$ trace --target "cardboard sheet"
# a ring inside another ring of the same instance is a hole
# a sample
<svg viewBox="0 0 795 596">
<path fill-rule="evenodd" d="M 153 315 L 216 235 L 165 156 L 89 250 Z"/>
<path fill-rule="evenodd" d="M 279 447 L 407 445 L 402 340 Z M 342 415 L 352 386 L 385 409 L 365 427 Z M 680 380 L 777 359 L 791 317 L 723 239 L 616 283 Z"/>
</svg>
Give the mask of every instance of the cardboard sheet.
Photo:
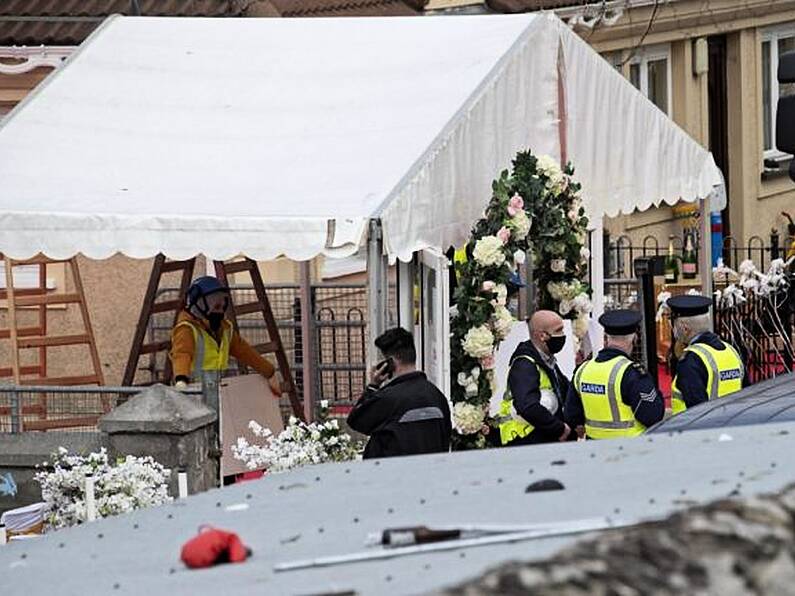
<svg viewBox="0 0 795 596">
<path fill-rule="evenodd" d="M 266 380 L 259 373 L 223 379 L 220 386 L 220 403 L 221 437 L 223 448 L 221 467 L 222 475 L 227 476 L 250 471 L 243 462 L 233 458 L 232 447 L 239 437 L 244 437 L 251 443 L 261 444 L 262 439 L 255 436 L 248 427 L 249 421 L 253 420 L 268 428 L 275 434 L 279 434 L 284 428 L 279 406 L 279 400 L 275 398 Z"/>
</svg>

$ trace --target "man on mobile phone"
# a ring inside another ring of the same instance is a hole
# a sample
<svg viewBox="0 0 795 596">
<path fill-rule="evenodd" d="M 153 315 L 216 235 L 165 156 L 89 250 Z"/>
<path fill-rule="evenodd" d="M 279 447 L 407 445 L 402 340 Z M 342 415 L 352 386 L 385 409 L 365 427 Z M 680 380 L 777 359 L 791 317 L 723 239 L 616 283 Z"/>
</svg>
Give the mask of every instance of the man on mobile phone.
<svg viewBox="0 0 795 596">
<path fill-rule="evenodd" d="M 426 377 L 424 373 L 416 369 L 416 351 L 412 334 L 401 328 L 393 328 L 380 335 L 374 342 L 385 358 L 370 370 L 370 382 L 348 417 L 347 422 L 351 428 L 370 437 L 364 452 L 364 459 L 449 451 L 452 424 L 447 398 Z"/>
</svg>

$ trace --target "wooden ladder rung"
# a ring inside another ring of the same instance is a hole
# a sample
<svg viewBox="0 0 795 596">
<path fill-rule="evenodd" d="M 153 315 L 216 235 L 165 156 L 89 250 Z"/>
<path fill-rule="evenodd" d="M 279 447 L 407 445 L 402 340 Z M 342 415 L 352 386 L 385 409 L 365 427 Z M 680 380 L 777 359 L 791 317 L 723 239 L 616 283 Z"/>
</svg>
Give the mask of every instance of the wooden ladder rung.
<svg viewBox="0 0 795 596">
<path fill-rule="evenodd" d="M 59 294 L 47 295 L 25 296 L 21 296 L 15 297 L 14 306 L 21 307 L 57 304 L 78 303 L 80 302 L 80 296 L 76 293 L 71 294 Z"/>
<path fill-rule="evenodd" d="M 28 348 L 62 346 L 79 345 L 91 343 L 88 334 L 78 334 L 76 335 L 52 336 L 33 337 L 28 339 L 20 339 L 18 343 L 20 348 Z"/>
<path fill-rule="evenodd" d="M 246 260 L 223 264 L 226 275 L 233 274 L 251 270 L 251 263 L 247 260 Z"/>
<path fill-rule="evenodd" d="M 161 269 L 161 273 L 165 273 L 179 271 L 183 271 L 190 266 L 190 261 L 169 261 L 162 264 Z"/>
<path fill-rule="evenodd" d="M 152 314 L 156 313 L 169 312 L 179 310 L 183 307 L 183 302 L 179 299 L 172 300 L 164 301 L 156 303 L 152 306 L 151 312 Z"/>
<path fill-rule="evenodd" d="M 262 311 L 262 306 L 259 302 L 250 303 L 239 305 L 234 305 L 234 311 L 236 316 L 240 316 L 253 313 L 260 312 Z"/>
<path fill-rule="evenodd" d="M 278 351 L 278 346 L 277 342 L 272 341 L 258 344 L 252 346 L 257 352 L 261 354 L 266 353 L 272 353 Z"/>
<path fill-rule="evenodd" d="M 45 413 L 45 408 L 41 405 L 23 405 L 22 408 L 22 415 L 40 415 Z M 0 409 L 0 416 L 8 416 L 12 415 L 12 408 L 9 406 L 2 406 Z"/>
<path fill-rule="evenodd" d="M 42 327 L 28 327 L 24 328 L 17 328 L 17 337 L 23 337 L 38 336 L 42 335 L 43 331 Z M 0 339 L 10 339 L 10 329 L 0 329 Z"/>
<path fill-rule="evenodd" d="M 21 385 L 26 386 L 32 385 L 55 386 L 67 386 L 86 385 L 99 384 L 98 376 L 96 375 L 75 376 L 53 377 L 33 379 L 21 379 Z"/>
<path fill-rule="evenodd" d="M 20 367 L 20 375 L 39 374 L 41 373 L 41 365 L 25 365 Z M 5 377 L 13 377 L 13 369 L 10 367 L 4 367 L 0 369 L 0 378 Z"/>
<path fill-rule="evenodd" d="M 169 349 L 171 345 L 170 340 L 163 340 L 165 341 L 156 342 L 142 345 L 140 349 L 140 354 L 146 354 L 155 353 L 160 351 Z"/>
<path fill-rule="evenodd" d="M 22 425 L 24 430 L 28 431 L 45 430 L 83 426 L 92 426 L 96 425 L 99 415 L 80 417 L 58 419 L 23 421 Z"/>
<path fill-rule="evenodd" d="M 21 260 L 12 259 L 13 266 L 41 265 L 57 264 L 62 263 L 67 263 L 71 259 L 52 259 L 45 256 L 38 256 L 29 259 Z"/>
</svg>

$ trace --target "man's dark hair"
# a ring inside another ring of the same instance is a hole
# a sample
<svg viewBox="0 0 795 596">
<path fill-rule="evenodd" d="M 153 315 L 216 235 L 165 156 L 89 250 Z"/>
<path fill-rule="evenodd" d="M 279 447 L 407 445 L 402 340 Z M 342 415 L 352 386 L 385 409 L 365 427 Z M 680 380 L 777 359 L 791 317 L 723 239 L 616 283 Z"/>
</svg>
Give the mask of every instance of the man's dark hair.
<svg viewBox="0 0 795 596">
<path fill-rule="evenodd" d="M 405 364 L 411 364 L 416 362 L 416 352 L 413 335 L 408 331 L 400 327 L 396 327 L 386 331 L 375 340 L 375 345 L 382 353 L 386 357 L 392 357 Z"/>
</svg>

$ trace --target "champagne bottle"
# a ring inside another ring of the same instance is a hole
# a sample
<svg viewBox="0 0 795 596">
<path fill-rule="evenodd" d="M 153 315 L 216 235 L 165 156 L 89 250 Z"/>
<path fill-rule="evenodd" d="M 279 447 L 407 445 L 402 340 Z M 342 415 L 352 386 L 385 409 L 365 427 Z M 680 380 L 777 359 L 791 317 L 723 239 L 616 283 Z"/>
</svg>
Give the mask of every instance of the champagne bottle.
<svg viewBox="0 0 795 596">
<path fill-rule="evenodd" d="M 665 278 L 665 283 L 670 284 L 675 284 L 678 280 L 679 269 L 677 259 L 674 253 L 673 240 L 673 236 L 669 237 L 668 254 L 665 261 L 665 268 L 664 272 Z"/>
<path fill-rule="evenodd" d="M 682 274 L 684 279 L 695 279 L 697 274 L 697 260 L 692 241 L 692 234 L 688 234 L 687 237 L 686 244 L 682 259 Z"/>
</svg>

